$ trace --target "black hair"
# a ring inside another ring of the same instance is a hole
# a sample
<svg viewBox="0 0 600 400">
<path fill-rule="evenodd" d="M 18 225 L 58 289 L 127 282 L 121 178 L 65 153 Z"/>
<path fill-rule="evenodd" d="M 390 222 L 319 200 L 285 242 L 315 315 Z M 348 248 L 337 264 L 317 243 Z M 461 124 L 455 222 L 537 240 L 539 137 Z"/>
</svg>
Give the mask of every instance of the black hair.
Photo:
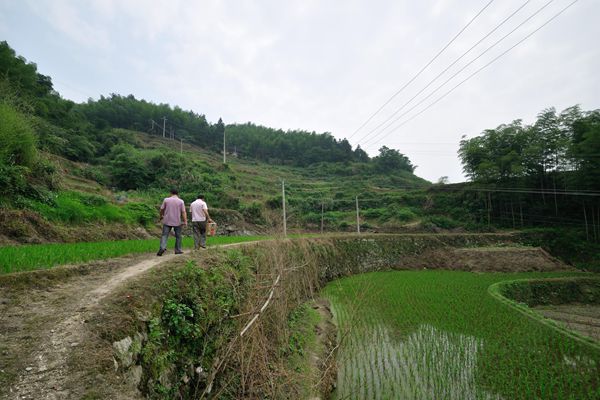
<svg viewBox="0 0 600 400">
<path fill-rule="evenodd" d="M 170 193 L 174 195 L 178 195 L 178 190 L 176 188 L 172 188 L 170 191 Z"/>
<path fill-rule="evenodd" d="M 199 199 L 200 199 L 204 200 L 204 195 L 202 194 L 200 194 L 196 197 Z"/>
</svg>

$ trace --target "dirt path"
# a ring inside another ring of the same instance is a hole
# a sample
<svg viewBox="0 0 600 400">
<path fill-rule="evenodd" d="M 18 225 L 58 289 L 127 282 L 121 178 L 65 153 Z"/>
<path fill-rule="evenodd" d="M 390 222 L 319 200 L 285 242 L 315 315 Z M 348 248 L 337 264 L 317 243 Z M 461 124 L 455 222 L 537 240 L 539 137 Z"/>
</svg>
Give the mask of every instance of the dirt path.
<svg viewBox="0 0 600 400">
<path fill-rule="evenodd" d="M 68 397 L 69 393 L 61 385 L 67 371 L 67 358 L 70 352 L 84 340 L 87 332 L 85 328 L 85 314 L 122 283 L 164 262 L 170 261 L 176 256 L 172 254 L 160 258 L 156 257 L 135 261 L 129 266 L 122 260 L 116 260 L 118 272 L 114 272 L 114 265 L 91 274 L 70 279 L 66 282 L 57 286 L 45 289 L 32 289 L 19 298 L 13 300 L 0 316 L 0 332 L 3 345 L 0 360 L 6 361 L 6 369 L 3 374 L 12 375 L 12 383 L 5 394 L 1 392 L 6 399 L 56 399 Z"/>
<path fill-rule="evenodd" d="M 78 394 L 70 391 L 67 380 L 72 380 L 76 371 L 68 371 L 68 357 L 90 335 L 95 334 L 86 327 L 86 316 L 98 307 L 100 301 L 110 294 L 122 284 L 162 263 L 187 256 L 179 256 L 171 254 L 160 257 L 148 255 L 97 262 L 89 273 L 74 276 L 52 286 L 41 288 L 29 288 L 11 293 L 0 293 L 0 399 L 55 399 L 78 398 Z M 214 246 L 218 248 L 238 246 L 242 243 Z"/>
</svg>

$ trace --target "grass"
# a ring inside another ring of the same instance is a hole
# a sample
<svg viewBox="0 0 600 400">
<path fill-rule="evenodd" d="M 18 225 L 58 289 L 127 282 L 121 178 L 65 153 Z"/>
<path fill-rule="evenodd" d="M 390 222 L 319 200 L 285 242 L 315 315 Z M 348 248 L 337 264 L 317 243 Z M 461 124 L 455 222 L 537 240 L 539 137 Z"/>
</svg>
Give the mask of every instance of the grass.
<svg viewBox="0 0 600 400">
<path fill-rule="evenodd" d="M 337 398 L 377 399 L 382 398 L 509 399 L 600 399 L 600 351 L 590 345 L 574 339 L 499 302 L 487 292 L 489 286 L 503 280 L 563 276 L 568 274 L 531 273 L 511 274 L 492 273 L 480 274 L 450 271 L 393 271 L 358 275 L 333 282 L 324 289 L 325 296 L 330 299 L 340 332 L 341 346 L 338 355 L 338 383 Z"/>
<path fill-rule="evenodd" d="M 0 247 L 0 274 L 46 269 L 65 264 L 74 264 L 117 257 L 126 255 L 153 252 L 158 251 L 159 241 L 157 237 L 156 239 L 69 243 L 65 244 L 48 244 L 13 246 Z M 212 246 L 242 242 L 269 239 L 265 236 L 217 236 L 207 238 L 207 246 Z M 184 237 L 183 248 L 193 248 L 193 239 L 189 237 Z M 170 238 L 168 250 L 174 249 L 174 239 Z"/>
</svg>

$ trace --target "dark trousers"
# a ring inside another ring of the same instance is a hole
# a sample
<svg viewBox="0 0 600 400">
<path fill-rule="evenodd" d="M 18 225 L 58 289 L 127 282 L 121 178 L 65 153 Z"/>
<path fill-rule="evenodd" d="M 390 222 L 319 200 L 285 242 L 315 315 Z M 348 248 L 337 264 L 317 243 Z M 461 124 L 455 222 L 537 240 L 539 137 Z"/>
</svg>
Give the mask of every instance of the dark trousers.
<svg viewBox="0 0 600 400">
<path fill-rule="evenodd" d="M 194 248 L 197 249 L 200 247 L 205 248 L 206 246 L 206 221 L 193 221 L 192 223 L 194 242 Z"/>
<path fill-rule="evenodd" d="M 166 250 L 167 246 L 167 242 L 171 229 L 173 229 L 176 238 L 175 247 L 175 252 L 178 253 L 182 252 L 182 226 L 175 226 L 163 225 L 161 238 L 160 243 L 160 250 Z"/>
</svg>

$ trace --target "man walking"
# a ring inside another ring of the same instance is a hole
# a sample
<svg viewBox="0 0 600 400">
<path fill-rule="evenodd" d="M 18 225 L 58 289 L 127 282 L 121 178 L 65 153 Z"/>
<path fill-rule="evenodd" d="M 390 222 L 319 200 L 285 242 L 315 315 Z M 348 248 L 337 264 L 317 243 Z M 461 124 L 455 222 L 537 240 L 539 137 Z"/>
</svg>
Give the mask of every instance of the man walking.
<svg viewBox="0 0 600 400">
<path fill-rule="evenodd" d="M 170 190 L 171 196 L 164 199 L 160 209 L 160 217 L 163 223 L 161 240 L 160 241 L 160 248 L 156 256 L 162 256 L 166 250 L 167 246 L 167 241 L 172 228 L 173 229 L 176 237 L 175 250 L 175 254 L 183 254 L 182 247 L 182 219 L 184 225 L 187 226 L 187 216 L 184 201 L 178 197 L 178 191 L 175 189 Z"/>
<path fill-rule="evenodd" d="M 207 222 L 213 222 L 208 212 L 208 208 L 203 195 L 198 195 L 197 200 L 191 203 L 190 210 L 192 217 L 192 224 L 194 239 L 194 249 L 198 249 L 199 247 L 206 248 L 206 232 Z"/>
</svg>

